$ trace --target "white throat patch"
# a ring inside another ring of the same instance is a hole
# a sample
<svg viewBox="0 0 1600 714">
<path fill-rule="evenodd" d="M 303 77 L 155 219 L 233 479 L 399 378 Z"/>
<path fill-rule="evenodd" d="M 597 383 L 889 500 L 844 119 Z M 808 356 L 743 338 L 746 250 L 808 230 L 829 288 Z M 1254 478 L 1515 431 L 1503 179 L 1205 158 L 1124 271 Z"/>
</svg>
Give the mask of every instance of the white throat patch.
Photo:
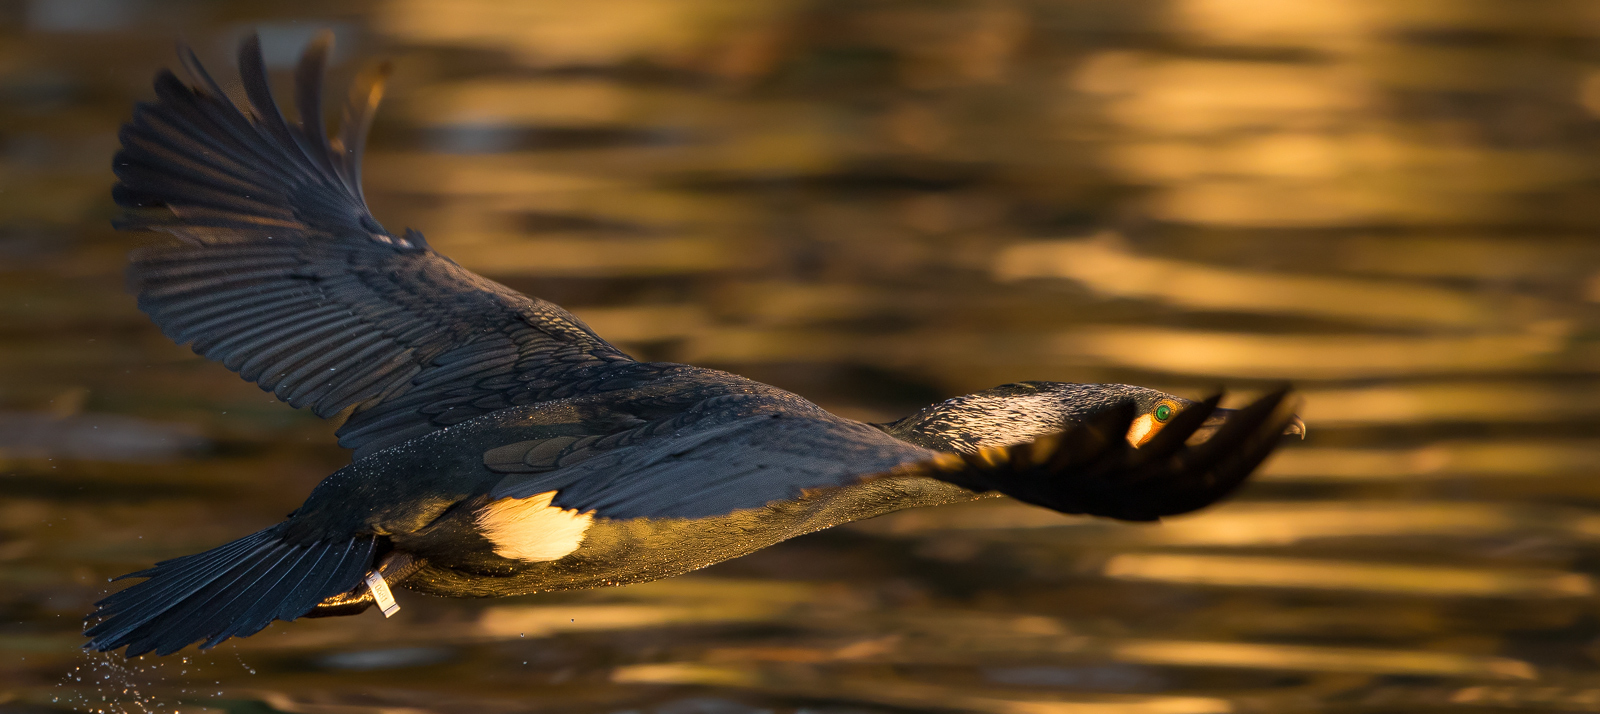
<svg viewBox="0 0 1600 714">
<path fill-rule="evenodd" d="M 573 509 L 564 509 L 551 505 L 557 491 L 549 491 L 520 499 L 508 498 L 490 502 L 475 513 L 475 523 L 485 537 L 493 544 L 495 553 L 505 558 L 534 562 L 558 560 L 578 549 L 593 519 L 593 513 L 580 513 Z"/>
</svg>

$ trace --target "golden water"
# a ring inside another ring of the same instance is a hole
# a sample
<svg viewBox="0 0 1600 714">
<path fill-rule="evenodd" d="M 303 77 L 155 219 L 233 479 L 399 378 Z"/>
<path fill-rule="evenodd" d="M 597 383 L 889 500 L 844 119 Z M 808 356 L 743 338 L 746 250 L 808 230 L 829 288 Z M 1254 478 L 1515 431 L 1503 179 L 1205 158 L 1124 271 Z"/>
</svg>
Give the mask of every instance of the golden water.
<svg viewBox="0 0 1600 714">
<path fill-rule="evenodd" d="M 78 710 L 328 714 L 511 711 L 684 713 L 945 711 L 1068 713 L 1600 711 L 1600 42 L 1600 4 L 1571 0 L 1509 3 L 1351 0 L 953 0 L 929 3 L 693 0 L 403 0 L 272 4 L 33 0 L 6 7 L 0 26 L 0 713 Z M 1194 396 L 1226 384 L 1238 399 L 1287 379 L 1303 389 L 1310 438 L 1289 445 L 1235 501 L 1158 527 L 1084 521 L 1003 501 L 904 513 L 817 534 L 685 578 L 630 588 L 478 602 L 399 595 L 401 613 L 284 624 L 205 653 L 123 665 L 77 652 L 79 622 L 114 575 L 228 540 L 278 520 L 345 459 L 326 425 L 164 340 L 119 289 L 122 254 L 145 237 L 113 233 L 108 188 L 116 128 L 183 35 L 222 77 L 237 37 L 257 26 L 278 68 L 321 26 L 339 33 L 338 78 L 379 57 L 397 62 L 365 174 L 370 203 L 391 230 L 413 225 L 461 264 L 565 305 L 636 357 L 718 366 L 794 390 L 850 417 L 887 419 L 939 398 L 1019 379 L 1134 382 Z"/>
</svg>

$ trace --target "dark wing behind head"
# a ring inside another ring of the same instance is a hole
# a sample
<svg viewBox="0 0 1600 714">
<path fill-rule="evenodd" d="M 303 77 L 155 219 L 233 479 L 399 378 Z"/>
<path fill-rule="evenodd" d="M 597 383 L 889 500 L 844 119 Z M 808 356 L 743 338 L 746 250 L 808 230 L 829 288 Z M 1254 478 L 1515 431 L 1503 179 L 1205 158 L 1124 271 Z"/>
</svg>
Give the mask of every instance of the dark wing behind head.
<svg viewBox="0 0 1600 714">
<path fill-rule="evenodd" d="M 1246 479 L 1278 443 L 1293 414 L 1287 391 L 1268 395 L 1235 414 L 1203 444 L 1185 444 L 1215 406 L 1216 398 L 1186 410 L 1143 448 L 1133 449 L 1125 438 L 1133 409 L 1111 409 L 1086 422 L 1033 442 L 963 454 L 939 453 L 901 441 L 875 428 L 815 411 L 767 409 L 760 399 L 743 402 L 755 408 L 705 410 L 703 419 L 692 412 L 612 436 L 524 442 L 491 451 L 484 461 L 491 469 L 510 474 L 491 491 L 490 498 L 523 498 L 556 490 L 553 504 L 609 518 L 696 518 L 714 516 L 798 497 L 808 491 L 832 488 L 890 475 L 932 477 L 978 492 L 996 491 L 1061 512 L 1142 521 L 1190 512 L 1224 498 Z"/>
<path fill-rule="evenodd" d="M 490 498 L 521 498 L 556 490 L 554 505 L 612 518 L 703 518 L 797 498 L 808 490 L 838 487 L 934 457 L 934 452 L 903 442 L 867 425 L 835 417 L 819 409 L 793 410 L 773 407 L 764 399 L 739 397 L 602 439 L 528 442 L 491 451 L 484 460 L 491 469 L 510 474 L 491 491 Z"/>
<path fill-rule="evenodd" d="M 431 250 L 420 234 L 392 235 L 372 218 L 361 196 L 359 169 L 362 145 L 381 91 L 381 75 L 357 86 L 347 105 L 339 138 L 330 139 L 323 124 L 322 75 L 331 36 L 324 34 L 307 49 L 296 74 L 299 123 L 287 122 L 272 97 L 257 38 L 246 40 L 238 58 L 250 114 L 234 106 L 185 47 L 180 54 L 199 86 L 190 87 L 166 70 L 154 82 L 159 101 L 139 105 L 131 122 L 122 127 L 113 196 L 127 211 L 118 228 L 167 232 L 183 243 L 136 251 L 127 275 L 140 304 L 167 336 L 230 368 L 296 407 L 307 406 L 324 418 L 352 405 L 361 405 L 339 432 L 341 444 L 357 449 L 357 457 L 497 408 L 574 395 L 595 387 L 599 375 L 617 372 L 617 385 L 650 370 L 626 357 L 563 309 L 480 277 Z"/>
</svg>

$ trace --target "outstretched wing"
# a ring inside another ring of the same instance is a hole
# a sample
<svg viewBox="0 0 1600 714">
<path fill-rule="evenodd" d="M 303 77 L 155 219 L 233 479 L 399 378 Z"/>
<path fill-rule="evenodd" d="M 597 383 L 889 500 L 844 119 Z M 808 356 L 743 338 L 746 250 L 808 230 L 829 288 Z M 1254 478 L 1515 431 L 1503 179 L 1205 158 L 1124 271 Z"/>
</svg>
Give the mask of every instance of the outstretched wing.
<svg viewBox="0 0 1600 714">
<path fill-rule="evenodd" d="M 141 308 L 175 341 L 227 366 L 295 407 L 307 406 L 324 418 L 359 404 L 340 432 L 340 444 L 357 449 L 357 457 L 495 409 L 594 391 L 603 375 L 609 387 L 629 386 L 661 369 L 634 362 L 560 307 L 482 278 L 433 251 L 418 232 L 394 236 L 369 215 L 360 186 L 361 151 L 381 90 L 382 72 L 357 85 L 347 104 L 339 136 L 331 140 L 323 123 L 322 76 L 332 36 L 325 33 L 306 50 L 295 75 L 299 122 L 287 122 L 273 99 L 257 38 L 242 45 L 239 60 L 249 113 L 233 104 L 185 47 L 180 53 L 197 86 L 186 86 L 168 70 L 156 78 L 157 102 L 140 104 L 121 132 L 113 197 L 127 211 L 118 228 L 168 232 L 183 243 L 136 251 L 127 276 Z"/>
<path fill-rule="evenodd" d="M 700 419 L 693 409 L 667 423 L 648 424 L 605 437 L 568 437 L 524 442 L 494 449 L 484 456 L 486 467 L 508 474 L 490 493 L 491 498 L 522 498 L 555 490 L 554 505 L 609 518 L 703 518 L 795 498 L 805 493 L 895 475 L 927 476 L 979 492 L 996 491 L 1061 512 L 1142 521 L 1194 511 L 1224 497 L 1246 479 L 1277 444 L 1294 415 L 1286 391 L 1270 394 L 1235 414 L 1202 444 L 1186 444 L 1216 405 L 1217 397 L 1186 410 L 1143 448 L 1134 449 L 1124 437 L 1134 417 L 1133 409 L 1111 408 L 1087 422 L 1033 442 L 965 454 L 941 453 L 903 442 L 875 428 L 816 411 L 769 407 L 762 399 L 750 398 L 738 406 L 725 402 Z"/>
</svg>

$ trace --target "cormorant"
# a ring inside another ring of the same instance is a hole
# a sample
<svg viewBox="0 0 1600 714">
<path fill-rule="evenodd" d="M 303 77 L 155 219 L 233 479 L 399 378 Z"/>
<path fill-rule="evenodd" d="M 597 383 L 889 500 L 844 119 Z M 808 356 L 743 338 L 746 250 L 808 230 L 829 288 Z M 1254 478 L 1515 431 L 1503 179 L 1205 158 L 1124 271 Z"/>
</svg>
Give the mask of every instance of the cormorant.
<svg viewBox="0 0 1600 714">
<path fill-rule="evenodd" d="M 835 416 L 795 394 L 728 373 L 681 364 L 635 362 L 560 307 L 478 276 L 431 249 L 420 232 L 390 233 L 367 212 L 360 180 L 361 154 L 386 71 L 355 85 L 336 137 L 323 124 L 322 79 L 331 39 L 325 34 L 307 48 L 295 74 L 299 122 L 287 122 L 273 98 L 257 38 L 245 40 L 238 56 L 248 110 L 232 103 L 186 47 L 179 50 L 193 87 L 164 70 L 155 78 L 156 102 L 140 104 L 121 132 L 113 199 L 127 210 L 117 228 L 166 232 L 177 242 L 134 251 L 127 277 L 140 307 L 169 336 L 289 402 L 326 418 L 354 408 L 337 435 L 354 460 L 322 481 L 285 521 L 230 543 L 123 576 L 146 579 L 100 600 L 87 649 L 163 654 L 255 633 L 273 621 L 395 608 L 389 585 L 440 596 L 497 596 L 631 583 L 679 575 L 808 532 L 901 509 L 970 500 L 996 492 L 1062 512 L 1145 522 L 1203 507 L 1233 490 L 1298 423 L 1285 388 L 1235 412 L 1130 385 L 1023 382 L 949 400 L 891 424 L 871 425 Z"/>
</svg>

